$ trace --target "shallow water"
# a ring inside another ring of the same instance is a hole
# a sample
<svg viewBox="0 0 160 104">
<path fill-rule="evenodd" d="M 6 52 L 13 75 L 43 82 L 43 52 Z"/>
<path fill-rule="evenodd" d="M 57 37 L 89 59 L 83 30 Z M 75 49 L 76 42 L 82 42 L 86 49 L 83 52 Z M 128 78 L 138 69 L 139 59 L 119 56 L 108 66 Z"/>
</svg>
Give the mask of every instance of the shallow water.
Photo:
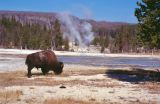
<svg viewBox="0 0 160 104">
<path fill-rule="evenodd" d="M 138 57 L 104 57 L 88 56 L 59 56 L 58 58 L 64 62 L 64 63 L 69 64 L 76 64 L 87 65 L 98 66 L 115 67 L 130 67 L 147 68 L 160 68 L 160 58 L 154 58 Z"/>
<path fill-rule="evenodd" d="M 19 58 L 5 57 L 0 57 L 0 71 L 4 71 L 7 70 L 8 72 L 8 70 L 12 71 L 17 69 L 21 69 L 21 68 L 25 67 L 25 63 L 24 65 L 25 59 L 23 58 Z"/>
<path fill-rule="evenodd" d="M 91 56 L 58 56 L 58 60 L 62 61 L 65 64 L 83 65 L 90 66 L 100 66 L 114 68 L 132 67 L 141 68 L 152 68 L 150 69 L 160 68 L 160 58 L 155 58 L 137 57 L 109 57 Z M 21 69 L 25 67 L 26 68 L 25 62 L 25 58 L 21 58 L 15 57 L 14 58 L 10 56 L 2 57 L 0 55 L 0 71 L 11 70 Z"/>
</svg>

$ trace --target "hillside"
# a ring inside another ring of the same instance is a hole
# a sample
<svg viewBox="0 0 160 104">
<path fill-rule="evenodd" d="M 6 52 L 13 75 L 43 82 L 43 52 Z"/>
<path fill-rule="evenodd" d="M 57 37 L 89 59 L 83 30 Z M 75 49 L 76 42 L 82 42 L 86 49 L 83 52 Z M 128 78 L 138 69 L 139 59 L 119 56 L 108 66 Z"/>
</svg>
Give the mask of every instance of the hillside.
<svg viewBox="0 0 160 104">
<path fill-rule="evenodd" d="M 56 17 L 58 13 L 52 13 L 36 12 L 32 12 L 16 11 L 0 11 L 0 18 L 5 17 L 10 18 L 15 17 L 16 19 L 17 20 L 21 22 L 22 23 L 29 23 L 33 24 L 34 23 L 38 23 L 42 25 L 48 25 L 49 27 L 50 23 L 51 22 L 55 21 Z M 90 23 L 93 27 L 94 28 L 102 28 L 102 27 L 107 29 L 111 29 L 116 28 L 122 25 L 126 25 L 130 23 L 116 22 L 111 22 L 103 21 L 87 20 L 79 19 L 78 17 L 72 16 L 72 17 L 78 21 L 86 21 Z"/>
</svg>

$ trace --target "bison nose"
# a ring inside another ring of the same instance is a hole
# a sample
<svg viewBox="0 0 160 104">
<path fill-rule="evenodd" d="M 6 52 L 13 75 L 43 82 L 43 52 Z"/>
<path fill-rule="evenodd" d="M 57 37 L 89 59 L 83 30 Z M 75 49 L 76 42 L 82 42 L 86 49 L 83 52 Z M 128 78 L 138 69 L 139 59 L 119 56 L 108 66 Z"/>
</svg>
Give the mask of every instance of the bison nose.
<svg viewBox="0 0 160 104">
<path fill-rule="evenodd" d="M 64 66 L 63 62 L 59 62 L 59 65 L 62 69 Z"/>
</svg>

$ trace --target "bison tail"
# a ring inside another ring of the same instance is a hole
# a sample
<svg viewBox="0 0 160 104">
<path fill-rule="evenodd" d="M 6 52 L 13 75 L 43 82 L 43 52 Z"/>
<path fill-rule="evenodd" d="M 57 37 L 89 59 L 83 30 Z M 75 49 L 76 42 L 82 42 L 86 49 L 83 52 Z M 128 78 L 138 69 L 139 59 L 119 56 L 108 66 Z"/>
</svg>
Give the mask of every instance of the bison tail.
<svg viewBox="0 0 160 104">
<path fill-rule="evenodd" d="M 30 61 L 28 55 L 25 62 L 26 65 L 29 65 Z"/>
</svg>

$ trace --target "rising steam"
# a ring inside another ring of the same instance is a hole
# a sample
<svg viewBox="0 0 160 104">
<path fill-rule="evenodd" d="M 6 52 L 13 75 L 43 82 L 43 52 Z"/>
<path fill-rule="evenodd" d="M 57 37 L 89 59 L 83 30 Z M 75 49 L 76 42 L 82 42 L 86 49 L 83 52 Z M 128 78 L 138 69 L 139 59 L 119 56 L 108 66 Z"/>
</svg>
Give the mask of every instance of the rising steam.
<svg viewBox="0 0 160 104">
<path fill-rule="evenodd" d="M 73 17 L 70 15 L 68 14 L 70 13 L 61 13 L 56 17 L 60 20 L 61 24 L 63 24 L 65 27 L 63 34 L 64 39 L 65 38 L 68 38 L 70 42 L 74 42 L 76 41 L 78 43 L 80 47 L 84 47 L 88 46 L 93 39 L 94 39 L 94 35 L 92 31 L 92 27 L 88 22 L 84 22 L 80 21 L 75 17 Z"/>
</svg>

